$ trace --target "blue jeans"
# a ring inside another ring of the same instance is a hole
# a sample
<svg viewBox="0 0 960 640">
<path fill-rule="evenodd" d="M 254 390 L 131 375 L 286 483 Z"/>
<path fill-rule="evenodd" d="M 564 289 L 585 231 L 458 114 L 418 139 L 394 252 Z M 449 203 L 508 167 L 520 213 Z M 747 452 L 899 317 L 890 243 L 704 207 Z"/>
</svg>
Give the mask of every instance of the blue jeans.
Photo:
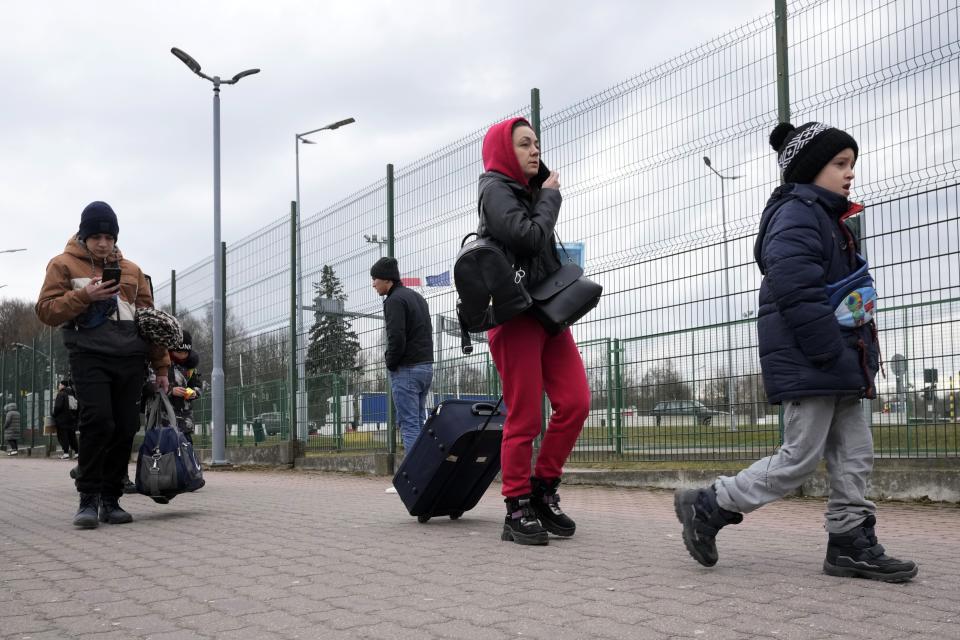
<svg viewBox="0 0 960 640">
<path fill-rule="evenodd" d="M 392 395 L 396 409 L 397 419 L 400 428 L 401 438 L 406 454 L 410 451 L 420 433 L 426 417 L 426 400 L 432 383 L 433 373 L 433 367 L 431 363 L 424 363 L 408 366 L 401 366 L 395 371 L 389 373 Z"/>
</svg>

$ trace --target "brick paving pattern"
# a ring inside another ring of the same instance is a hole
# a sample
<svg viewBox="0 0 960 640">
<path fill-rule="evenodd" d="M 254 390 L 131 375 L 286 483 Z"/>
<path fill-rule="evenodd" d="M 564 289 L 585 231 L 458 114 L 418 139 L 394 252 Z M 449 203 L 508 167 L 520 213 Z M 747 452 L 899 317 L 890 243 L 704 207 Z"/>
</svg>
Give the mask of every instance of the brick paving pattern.
<svg viewBox="0 0 960 640">
<path fill-rule="evenodd" d="M 877 526 L 880 539 L 892 554 L 913 558 L 921 564 L 919 577 L 905 586 L 827 577 L 819 571 L 825 550 L 821 500 L 790 500 L 770 505 L 719 534 L 720 563 L 712 569 L 701 568 L 685 553 L 669 492 L 576 486 L 562 489 L 563 506 L 579 522 L 576 537 L 533 548 L 498 541 L 503 510 L 496 484 L 476 508 L 458 521 L 438 519 L 423 525 L 407 515 L 396 495 L 385 494 L 387 479 L 288 471 L 223 471 L 207 473 L 208 487 L 163 506 L 137 495 L 121 500 L 136 522 L 81 532 L 70 525 L 77 498 L 67 472 L 71 463 L 55 459 L 0 459 L 0 637 L 7 639 L 273 639 L 288 638 L 447 639 L 658 639 L 685 638 L 881 639 L 960 638 L 960 507 L 882 503 Z"/>
</svg>

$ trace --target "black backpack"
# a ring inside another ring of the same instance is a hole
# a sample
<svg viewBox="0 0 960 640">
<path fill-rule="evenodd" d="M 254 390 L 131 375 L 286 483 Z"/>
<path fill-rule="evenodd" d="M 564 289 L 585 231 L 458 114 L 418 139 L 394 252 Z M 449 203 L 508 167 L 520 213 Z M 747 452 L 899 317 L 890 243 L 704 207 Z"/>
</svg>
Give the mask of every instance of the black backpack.
<svg viewBox="0 0 960 640">
<path fill-rule="evenodd" d="M 456 309 L 461 328 L 461 350 L 466 354 L 473 352 L 468 332 L 481 332 L 502 324 L 531 307 L 533 300 L 521 282 L 525 272 L 514 266 L 501 246 L 493 239 L 480 237 L 474 232 L 464 237 L 454 265 L 454 282 L 459 298 Z M 477 238 L 468 242 L 471 235 Z"/>
</svg>

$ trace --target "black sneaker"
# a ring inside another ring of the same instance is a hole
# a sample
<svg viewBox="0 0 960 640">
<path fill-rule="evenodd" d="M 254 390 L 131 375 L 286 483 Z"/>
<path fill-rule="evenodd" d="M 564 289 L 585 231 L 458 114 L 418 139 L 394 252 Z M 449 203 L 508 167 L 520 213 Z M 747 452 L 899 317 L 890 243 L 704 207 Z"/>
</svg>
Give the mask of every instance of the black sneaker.
<svg viewBox="0 0 960 640">
<path fill-rule="evenodd" d="M 829 534 L 827 554 L 823 564 L 823 572 L 829 575 L 840 577 L 856 577 L 891 582 L 907 582 L 917 575 L 918 567 L 915 562 L 893 558 L 886 555 L 884 547 L 878 543 L 874 529 L 876 522 L 875 516 L 870 515 L 857 528 L 841 534 Z"/>
<path fill-rule="evenodd" d="M 100 502 L 100 498 L 99 494 L 92 494 L 80 493 L 79 508 L 73 519 L 73 525 L 79 528 L 90 529 L 98 527 L 98 509 Z"/>
<path fill-rule="evenodd" d="M 560 479 L 545 480 L 535 477 L 531 477 L 532 496 L 531 503 L 535 513 L 541 524 L 547 531 L 561 537 L 569 537 L 575 534 L 576 526 L 575 522 L 565 514 L 559 506 L 560 498 L 557 492 L 557 488 L 560 483 Z"/>
<path fill-rule="evenodd" d="M 548 545 L 548 534 L 539 521 L 530 502 L 530 495 L 505 499 L 507 513 L 501 537 L 502 541 L 511 541 L 525 545 Z"/>
<path fill-rule="evenodd" d="M 722 509 L 717 503 L 715 490 L 711 487 L 701 489 L 685 490 L 676 490 L 674 498 L 675 512 L 683 527 L 683 541 L 690 555 L 701 564 L 709 567 L 715 565 L 719 559 L 715 541 L 715 537 L 720 529 L 729 524 L 739 524 L 743 519 L 742 514 Z"/>
<path fill-rule="evenodd" d="M 133 517 L 127 512 L 120 507 L 117 497 L 103 496 L 100 503 L 99 516 L 100 522 L 112 524 L 123 524 L 133 522 Z"/>
<path fill-rule="evenodd" d="M 138 493 L 137 489 L 136 484 L 131 481 L 129 475 L 125 475 L 123 482 L 123 494 L 134 494 Z"/>
<path fill-rule="evenodd" d="M 79 467 L 80 466 L 76 465 L 70 470 L 69 474 L 72 479 L 76 480 L 77 478 Z"/>
</svg>

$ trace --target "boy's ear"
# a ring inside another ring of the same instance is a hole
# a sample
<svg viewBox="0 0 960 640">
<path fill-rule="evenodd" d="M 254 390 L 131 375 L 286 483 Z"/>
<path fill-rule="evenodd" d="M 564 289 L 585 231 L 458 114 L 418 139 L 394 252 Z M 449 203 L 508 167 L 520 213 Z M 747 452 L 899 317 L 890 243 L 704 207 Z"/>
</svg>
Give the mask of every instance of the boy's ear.
<svg viewBox="0 0 960 640">
<path fill-rule="evenodd" d="M 550 175 L 550 171 L 541 159 L 539 165 L 538 174 L 529 180 L 530 186 L 539 189 L 549 176 Z"/>
</svg>

